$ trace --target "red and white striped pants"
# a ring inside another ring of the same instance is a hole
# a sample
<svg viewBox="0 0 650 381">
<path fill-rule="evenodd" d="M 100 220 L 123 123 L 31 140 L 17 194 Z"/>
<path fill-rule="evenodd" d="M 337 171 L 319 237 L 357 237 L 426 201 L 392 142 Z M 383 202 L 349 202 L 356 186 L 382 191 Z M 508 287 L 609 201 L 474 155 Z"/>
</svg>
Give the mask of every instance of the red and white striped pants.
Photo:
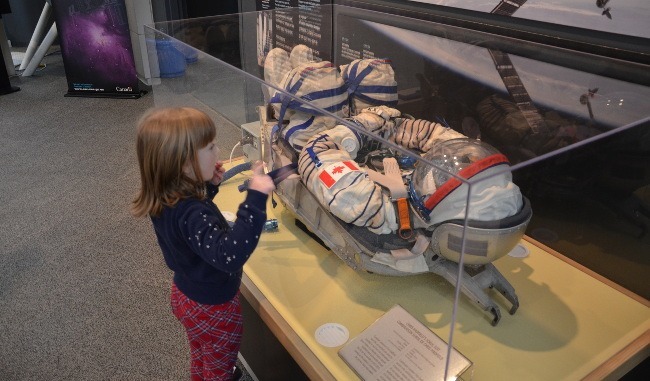
<svg viewBox="0 0 650 381">
<path fill-rule="evenodd" d="M 191 380 L 219 380 L 230 381 L 233 376 L 233 370 L 235 366 L 243 332 L 243 322 L 238 294 L 231 301 L 218 305 L 211 305 L 201 304 L 191 300 L 185 295 L 172 282 L 171 299 L 172 312 L 185 328 L 189 342 L 191 354 Z"/>
</svg>

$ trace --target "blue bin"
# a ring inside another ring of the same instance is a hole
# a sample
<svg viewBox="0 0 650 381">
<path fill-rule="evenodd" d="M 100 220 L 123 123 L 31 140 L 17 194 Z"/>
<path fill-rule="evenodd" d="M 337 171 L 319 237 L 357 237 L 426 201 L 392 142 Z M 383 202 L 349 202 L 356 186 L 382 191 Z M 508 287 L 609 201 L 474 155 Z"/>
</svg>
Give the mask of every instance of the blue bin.
<svg viewBox="0 0 650 381">
<path fill-rule="evenodd" d="M 190 46 L 184 44 L 177 41 L 175 43 L 174 41 L 174 46 L 178 51 L 182 53 L 185 58 L 186 63 L 189 64 L 194 63 L 198 61 L 198 51 Z"/>
<path fill-rule="evenodd" d="M 186 59 L 184 54 L 176 48 L 172 42 L 167 40 L 156 40 L 156 48 L 158 59 L 160 74 L 160 78 L 172 78 L 184 75 L 186 67 Z"/>
</svg>

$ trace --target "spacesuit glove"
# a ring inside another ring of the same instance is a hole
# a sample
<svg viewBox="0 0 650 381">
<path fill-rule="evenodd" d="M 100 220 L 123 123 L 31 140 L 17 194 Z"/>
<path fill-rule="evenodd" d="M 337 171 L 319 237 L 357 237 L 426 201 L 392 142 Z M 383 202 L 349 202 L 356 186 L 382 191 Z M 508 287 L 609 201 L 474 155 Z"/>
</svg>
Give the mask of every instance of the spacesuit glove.
<svg viewBox="0 0 650 381">
<path fill-rule="evenodd" d="M 387 121 L 393 118 L 401 117 L 401 113 L 399 110 L 383 105 L 379 106 L 374 106 L 365 108 L 361 110 L 361 113 L 367 112 L 375 114 L 381 117 Z"/>
<path fill-rule="evenodd" d="M 364 127 L 368 131 L 376 133 L 391 130 L 395 127 L 395 122 L 391 117 L 392 114 L 398 116 L 401 114 L 398 110 L 383 106 L 364 108 L 361 113 L 351 118 L 356 122 Z"/>
<path fill-rule="evenodd" d="M 352 117 L 352 120 L 363 127 L 367 131 L 373 132 L 381 130 L 385 123 L 385 120 L 379 116 L 373 113 L 365 112 L 359 114 Z"/>
</svg>

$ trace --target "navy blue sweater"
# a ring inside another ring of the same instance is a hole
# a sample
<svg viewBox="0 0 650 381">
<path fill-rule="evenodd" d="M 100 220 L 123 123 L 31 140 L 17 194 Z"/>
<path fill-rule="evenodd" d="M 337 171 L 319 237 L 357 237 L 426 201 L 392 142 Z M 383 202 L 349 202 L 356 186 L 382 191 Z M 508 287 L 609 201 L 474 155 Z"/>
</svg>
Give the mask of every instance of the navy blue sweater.
<svg viewBox="0 0 650 381">
<path fill-rule="evenodd" d="M 235 224 L 231 228 L 212 200 L 219 189 L 209 182 L 207 188 L 208 197 L 204 200 L 189 198 L 181 200 L 173 207 L 165 207 L 160 216 L 151 218 L 157 238 L 167 265 L 174 273 L 174 282 L 181 291 L 192 300 L 204 304 L 222 304 L 232 299 L 236 294 L 240 286 L 243 265 L 248 259 L 257 245 L 266 217 L 266 207 L 267 195 L 254 190 L 248 190 L 245 200 L 239 207 Z"/>
</svg>

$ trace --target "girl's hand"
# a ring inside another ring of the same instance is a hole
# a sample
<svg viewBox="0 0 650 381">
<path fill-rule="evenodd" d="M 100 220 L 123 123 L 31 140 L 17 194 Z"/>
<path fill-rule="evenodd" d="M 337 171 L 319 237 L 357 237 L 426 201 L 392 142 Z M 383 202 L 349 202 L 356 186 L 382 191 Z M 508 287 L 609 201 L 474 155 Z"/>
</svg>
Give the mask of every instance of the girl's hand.
<svg viewBox="0 0 650 381">
<path fill-rule="evenodd" d="M 213 172 L 213 176 L 211 180 L 211 182 L 215 185 L 219 185 L 223 178 L 225 172 L 225 168 L 223 167 L 223 163 L 222 161 L 218 161 L 215 166 L 215 168 Z"/>
<path fill-rule="evenodd" d="M 248 184 L 248 188 L 267 194 L 271 192 L 275 189 L 275 185 L 271 177 L 264 173 L 263 165 L 261 161 L 257 161 L 252 167 L 253 175 Z"/>
</svg>

